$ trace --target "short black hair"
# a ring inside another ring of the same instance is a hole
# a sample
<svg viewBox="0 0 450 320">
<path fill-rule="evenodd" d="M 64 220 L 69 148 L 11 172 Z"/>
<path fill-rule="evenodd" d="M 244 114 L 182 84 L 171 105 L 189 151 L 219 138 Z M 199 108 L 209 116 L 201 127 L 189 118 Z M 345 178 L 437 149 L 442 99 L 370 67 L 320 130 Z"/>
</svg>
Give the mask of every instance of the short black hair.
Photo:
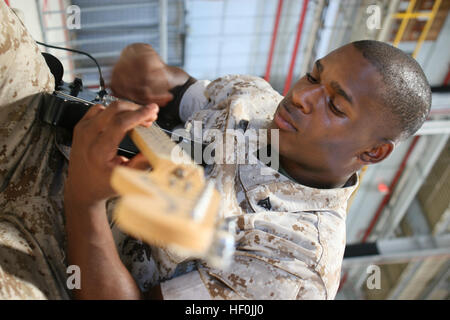
<svg viewBox="0 0 450 320">
<path fill-rule="evenodd" d="M 373 40 L 362 40 L 353 42 L 352 43 L 377 70 L 380 74 L 383 80 L 384 86 L 380 92 L 383 105 L 391 111 L 400 129 L 397 137 L 394 137 L 398 140 L 405 140 L 416 132 L 422 125 L 426 119 L 429 113 L 431 105 L 431 89 L 427 79 L 419 63 L 412 57 L 401 50 L 387 43 Z"/>
</svg>

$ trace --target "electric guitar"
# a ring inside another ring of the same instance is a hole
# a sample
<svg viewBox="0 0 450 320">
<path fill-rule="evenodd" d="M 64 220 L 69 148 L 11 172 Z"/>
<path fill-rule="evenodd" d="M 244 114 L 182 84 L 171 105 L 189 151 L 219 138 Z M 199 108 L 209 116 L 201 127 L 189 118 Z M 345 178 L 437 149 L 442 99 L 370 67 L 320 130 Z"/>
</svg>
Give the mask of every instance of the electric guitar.
<svg viewBox="0 0 450 320">
<path fill-rule="evenodd" d="M 113 219 L 123 231 L 153 245 L 167 247 L 206 261 L 213 267 L 224 268 L 229 264 L 234 251 L 234 239 L 225 226 L 220 224 L 217 218 L 220 202 L 220 196 L 212 180 L 205 181 L 203 167 L 196 163 L 154 122 L 149 128 L 135 127 L 121 144 L 118 151 L 130 156 L 140 151 L 148 160 L 152 168 L 150 173 L 118 166 L 114 169 L 111 178 L 111 186 L 122 196 L 116 206 Z M 91 91 L 83 89 L 80 81 L 78 89 L 74 90 L 74 84 L 61 86 L 52 94 L 46 94 L 40 108 L 40 118 L 43 122 L 72 129 L 92 105 L 99 103 L 107 105 L 116 98 L 106 95 L 100 96 Z"/>
</svg>

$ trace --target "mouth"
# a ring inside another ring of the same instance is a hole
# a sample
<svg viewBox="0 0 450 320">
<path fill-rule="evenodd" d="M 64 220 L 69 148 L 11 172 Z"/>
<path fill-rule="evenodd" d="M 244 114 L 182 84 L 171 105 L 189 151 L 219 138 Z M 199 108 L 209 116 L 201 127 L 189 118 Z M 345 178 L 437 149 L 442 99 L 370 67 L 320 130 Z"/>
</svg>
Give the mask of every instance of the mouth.
<svg viewBox="0 0 450 320">
<path fill-rule="evenodd" d="M 295 127 L 293 123 L 294 123 L 290 116 L 289 112 L 286 106 L 282 101 L 277 111 L 274 116 L 274 122 L 279 129 L 285 131 L 289 131 L 294 132 L 298 131 L 296 127 Z"/>
</svg>

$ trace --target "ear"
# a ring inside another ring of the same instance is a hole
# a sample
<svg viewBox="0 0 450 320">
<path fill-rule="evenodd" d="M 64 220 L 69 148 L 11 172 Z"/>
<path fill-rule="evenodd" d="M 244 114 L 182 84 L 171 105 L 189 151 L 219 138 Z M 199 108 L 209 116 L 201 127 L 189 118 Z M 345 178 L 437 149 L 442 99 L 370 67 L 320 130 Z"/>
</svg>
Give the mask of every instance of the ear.
<svg viewBox="0 0 450 320">
<path fill-rule="evenodd" d="M 364 151 L 364 152 L 360 154 L 359 158 L 364 164 L 365 165 L 374 164 L 379 162 L 387 158 L 394 149 L 395 145 L 392 141 L 386 141 L 368 151 Z"/>
</svg>

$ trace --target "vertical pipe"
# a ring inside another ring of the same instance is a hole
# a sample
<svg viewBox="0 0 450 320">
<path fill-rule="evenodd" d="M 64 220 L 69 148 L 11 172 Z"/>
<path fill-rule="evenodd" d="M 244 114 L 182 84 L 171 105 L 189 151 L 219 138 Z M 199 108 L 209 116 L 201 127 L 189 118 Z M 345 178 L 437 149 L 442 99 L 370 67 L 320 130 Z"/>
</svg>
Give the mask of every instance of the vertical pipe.
<svg viewBox="0 0 450 320">
<path fill-rule="evenodd" d="M 282 12 L 283 0 L 279 0 L 278 3 L 275 21 L 272 36 L 268 59 L 264 79 L 269 82 L 270 78 L 270 73 L 272 64 L 274 48 L 275 46 L 278 30 L 281 13 Z"/>
<path fill-rule="evenodd" d="M 159 28 L 160 38 L 159 49 L 160 56 L 165 63 L 169 62 L 168 61 L 168 50 L 167 52 L 168 44 L 168 40 L 167 19 L 167 14 L 168 16 L 167 9 L 167 0 L 159 0 Z"/>
<path fill-rule="evenodd" d="M 294 47 L 293 55 L 292 56 L 290 65 L 288 75 L 285 82 L 285 86 L 283 91 L 283 95 L 285 95 L 288 91 L 291 85 L 292 78 L 296 60 L 297 56 L 298 49 L 300 42 L 305 16 L 309 0 L 304 0 L 303 2 L 301 14 L 296 36 Z"/>
<path fill-rule="evenodd" d="M 215 77 L 216 77 L 220 76 L 222 69 L 221 70 L 222 65 L 223 47 L 225 42 L 224 38 L 225 28 L 225 23 L 228 4 L 228 0 L 223 0 L 223 5 L 221 19 L 220 25 L 220 29 L 218 45 L 219 46 L 218 55 L 216 63 L 216 73 Z"/>
<path fill-rule="evenodd" d="M 320 40 L 318 46 L 315 60 L 322 58 L 327 52 L 330 44 L 331 36 L 332 38 L 333 27 L 335 27 L 335 21 L 339 11 L 340 0 L 330 0 L 324 20 L 324 25 Z"/>
<path fill-rule="evenodd" d="M 63 29 L 64 36 L 65 42 L 65 47 L 69 47 L 70 36 L 66 25 L 67 18 L 65 14 L 66 14 L 66 10 L 64 8 L 63 0 L 59 0 L 59 8 L 61 12 L 60 14 L 61 20 L 61 25 Z M 66 56 L 70 58 L 69 60 L 68 58 L 69 69 L 73 76 L 75 69 L 72 53 L 70 52 L 66 52 Z M 46 32 L 45 30 L 44 33 Z"/>
<path fill-rule="evenodd" d="M 388 11 L 385 17 L 385 21 L 377 37 L 378 42 L 379 41 L 388 42 L 389 34 L 390 30 L 391 32 L 391 27 L 394 20 L 393 16 L 397 11 L 399 4 L 400 0 L 391 0 L 389 4 Z"/>
<path fill-rule="evenodd" d="M 42 42 L 47 43 L 47 32 L 46 34 L 47 23 L 45 15 L 44 16 L 43 12 L 46 11 L 46 7 L 43 7 L 41 11 L 40 6 L 40 2 L 39 0 L 35 0 L 35 4 L 38 12 L 39 24 L 40 24 L 41 32 Z M 45 50 L 45 52 L 49 53 L 49 49 L 48 47 L 44 47 L 40 49 L 43 50 Z M 46 1 L 44 1 L 44 5 L 42 6 L 46 6 Z"/>
<path fill-rule="evenodd" d="M 309 34 L 310 34 L 308 42 L 307 41 L 305 52 L 303 58 L 302 66 L 300 70 L 301 75 L 305 74 L 311 67 L 314 61 L 310 61 L 313 53 L 314 43 L 316 42 L 319 28 L 321 21 L 321 16 L 324 9 L 324 0 L 318 0 L 316 4 L 313 22 Z"/>
</svg>

